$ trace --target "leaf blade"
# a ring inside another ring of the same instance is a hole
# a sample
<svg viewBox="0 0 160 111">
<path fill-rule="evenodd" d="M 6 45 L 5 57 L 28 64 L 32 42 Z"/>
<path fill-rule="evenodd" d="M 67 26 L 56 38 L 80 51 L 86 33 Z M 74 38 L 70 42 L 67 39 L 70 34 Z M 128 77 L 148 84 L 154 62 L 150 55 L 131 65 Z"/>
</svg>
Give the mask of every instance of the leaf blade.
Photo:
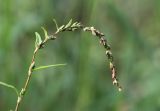
<svg viewBox="0 0 160 111">
<path fill-rule="evenodd" d="M 14 91 L 18 97 L 19 95 L 17 88 L 14 86 L 0 81 L 0 85 L 10 88 L 13 90 L 14 90 Z"/>
<path fill-rule="evenodd" d="M 45 37 L 45 39 L 48 39 L 49 38 L 47 30 L 43 27 L 41 27 L 44 33 Z"/>
<path fill-rule="evenodd" d="M 55 24 L 58 31 L 58 27 L 59 27 L 56 20 L 54 18 L 53 21 Z"/>
<path fill-rule="evenodd" d="M 42 42 L 42 40 L 40 34 L 37 32 L 35 32 L 36 37 L 35 46 L 36 47 L 38 47 Z"/>
<path fill-rule="evenodd" d="M 63 25 L 59 27 L 58 30 L 58 31 L 62 31 L 65 27 L 65 25 Z"/>
<path fill-rule="evenodd" d="M 52 65 L 40 66 L 36 68 L 33 69 L 34 71 L 44 69 L 52 67 L 65 66 L 67 64 L 56 64 Z"/>
<path fill-rule="evenodd" d="M 70 27 L 72 24 L 72 18 L 65 27 L 66 28 Z"/>
</svg>

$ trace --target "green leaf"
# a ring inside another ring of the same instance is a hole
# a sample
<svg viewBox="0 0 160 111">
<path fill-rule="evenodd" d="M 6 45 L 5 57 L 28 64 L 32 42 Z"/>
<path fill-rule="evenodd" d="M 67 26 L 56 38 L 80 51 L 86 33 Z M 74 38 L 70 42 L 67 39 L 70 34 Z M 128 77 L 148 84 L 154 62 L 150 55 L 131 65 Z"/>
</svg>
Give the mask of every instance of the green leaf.
<svg viewBox="0 0 160 111">
<path fill-rule="evenodd" d="M 37 32 L 35 32 L 36 38 L 35 47 L 38 47 L 42 42 L 42 40 L 40 34 Z"/>
<path fill-rule="evenodd" d="M 55 19 L 53 19 L 54 22 L 56 26 L 56 27 L 58 31 L 58 25 Z"/>
<path fill-rule="evenodd" d="M 61 28 L 60 26 L 58 30 L 60 31 L 64 29 L 65 25 L 62 25 Z"/>
<path fill-rule="evenodd" d="M 65 27 L 66 28 L 70 27 L 72 23 L 72 18 Z"/>
<path fill-rule="evenodd" d="M 77 26 L 82 26 L 81 23 L 77 23 Z"/>
<path fill-rule="evenodd" d="M 0 85 L 13 89 L 17 95 L 18 97 L 19 95 L 17 88 L 16 88 L 12 85 L 5 83 L 0 81 Z"/>
<path fill-rule="evenodd" d="M 55 64 L 53 65 L 40 66 L 36 68 L 34 68 L 34 71 L 42 69 L 51 68 L 49 67 L 54 67 L 63 66 L 67 64 Z"/>
<path fill-rule="evenodd" d="M 43 27 L 41 27 L 44 32 L 45 38 L 48 39 L 49 37 L 47 32 L 45 28 Z"/>
<path fill-rule="evenodd" d="M 78 22 L 76 22 L 72 24 L 72 27 L 76 26 Z"/>
</svg>

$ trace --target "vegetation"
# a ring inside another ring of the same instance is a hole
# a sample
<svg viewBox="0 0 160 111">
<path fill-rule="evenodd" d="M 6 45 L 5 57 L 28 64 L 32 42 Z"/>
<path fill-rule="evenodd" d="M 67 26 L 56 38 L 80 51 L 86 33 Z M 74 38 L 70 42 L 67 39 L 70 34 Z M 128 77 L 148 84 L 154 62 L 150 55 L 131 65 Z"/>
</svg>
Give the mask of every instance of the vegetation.
<svg viewBox="0 0 160 111">
<path fill-rule="evenodd" d="M 52 35 L 48 35 L 48 33 L 45 28 L 42 27 L 42 28 L 44 32 L 45 39 L 43 41 L 42 38 L 38 32 L 35 32 L 36 38 L 35 47 L 31 62 L 31 63 L 28 70 L 28 75 L 23 88 L 21 90 L 19 94 L 18 91 L 15 87 L 15 86 L 10 85 L 2 82 L 0 82 L 1 85 L 14 89 L 17 95 L 17 102 L 16 106 L 15 111 L 18 111 L 19 109 L 20 103 L 21 103 L 24 96 L 27 90 L 27 86 L 28 87 L 31 80 L 32 74 L 32 72 L 38 70 L 46 68 L 64 65 L 66 64 L 63 64 L 51 65 L 36 67 L 35 65 L 36 63 L 35 58 L 36 60 L 36 56 L 39 50 L 45 47 L 46 43 L 50 40 L 55 40 L 60 32 L 69 31 L 74 31 L 78 29 L 82 29 L 84 31 L 89 31 L 91 32 L 93 36 L 97 36 L 100 40 L 100 42 L 104 47 L 106 50 L 106 56 L 108 57 L 111 71 L 112 73 L 113 84 L 117 86 L 120 92 L 122 90 L 116 77 L 116 73 L 115 66 L 113 62 L 113 58 L 110 46 L 108 45 L 106 40 L 103 38 L 104 34 L 100 32 L 96 29 L 93 27 L 85 27 L 80 23 L 77 22 L 73 23 L 72 24 L 72 19 L 67 23 L 69 24 L 63 25 L 59 27 L 58 26 L 57 22 L 54 19 L 54 21 L 56 25 L 57 31 Z"/>
<path fill-rule="evenodd" d="M 112 50 L 117 71 L 117 77 L 123 87 L 122 93 L 118 93 L 115 87 L 111 86 L 111 71 L 109 67 L 109 61 L 104 52 L 106 51 L 101 42 L 101 46 L 97 41 L 99 37 L 90 35 L 95 32 L 84 33 L 82 29 L 75 32 L 66 31 L 57 35 L 57 39 L 53 41 L 49 40 L 45 46 L 44 44 L 44 49 L 38 51 L 35 58 L 36 64 L 32 77 L 22 102 L 19 107 L 19 110 L 26 111 L 160 111 L 160 100 L 159 95 L 160 91 L 159 84 L 159 73 L 160 53 L 159 48 L 160 13 L 159 0 L 130 0 L 126 1 L 122 0 L 43 0 L 34 0 L 31 2 L 27 0 L 19 1 L 21 0 L 1 0 L 0 3 L 0 79 L 0 93 L 0 110 L 4 111 L 8 111 L 15 108 L 17 99 L 26 79 L 28 67 L 31 63 L 30 61 L 34 51 L 34 47 L 35 36 L 33 32 L 36 32 L 37 38 L 39 35 L 43 37 L 37 41 L 37 45 L 46 39 L 42 36 L 45 32 L 39 27 L 43 26 L 46 27 L 47 33 L 49 36 L 54 34 L 57 30 L 53 25 L 52 18 L 55 18 L 59 24 L 65 24 L 71 18 L 82 23 L 87 26 L 93 26 L 85 29 L 88 30 L 98 29 L 104 33 L 107 40 L 107 44 L 111 44 Z M 44 70 L 37 70 L 56 65 L 60 63 L 64 63 L 68 64 L 62 67 L 48 68 Z M 10 88 L 3 87 L 2 84 L 8 87 Z M 57 25 L 58 28 L 62 27 Z"/>
</svg>

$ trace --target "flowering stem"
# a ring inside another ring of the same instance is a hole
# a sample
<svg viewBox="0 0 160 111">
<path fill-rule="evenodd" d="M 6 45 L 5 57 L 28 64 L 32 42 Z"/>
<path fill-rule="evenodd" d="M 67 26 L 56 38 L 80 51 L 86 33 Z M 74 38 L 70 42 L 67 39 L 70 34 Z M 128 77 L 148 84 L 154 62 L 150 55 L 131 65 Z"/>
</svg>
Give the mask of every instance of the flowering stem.
<svg viewBox="0 0 160 111">
<path fill-rule="evenodd" d="M 39 69 L 43 69 L 44 68 L 53 66 L 54 65 L 40 67 L 36 68 L 35 66 L 36 60 L 35 62 L 36 55 L 40 49 L 44 48 L 44 47 L 49 40 L 55 40 L 60 32 L 68 31 L 72 31 L 72 32 L 78 29 L 80 29 L 84 31 L 90 31 L 92 34 L 93 35 L 99 38 L 100 42 L 104 47 L 106 50 L 106 55 L 108 58 L 110 63 L 110 67 L 112 74 L 112 76 L 113 84 L 117 86 L 119 90 L 120 91 L 121 91 L 121 87 L 117 79 L 116 74 L 115 65 L 113 63 L 113 57 L 111 51 L 111 49 L 107 42 L 104 38 L 104 34 L 100 32 L 96 29 L 93 27 L 85 27 L 80 23 L 76 22 L 72 24 L 72 20 L 71 20 L 67 23 L 69 24 L 63 25 L 59 27 L 58 26 L 55 20 L 54 21 L 56 25 L 57 29 L 57 30 L 54 34 L 49 36 L 44 28 L 42 28 L 45 34 L 45 39 L 42 41 L 40 36 L 37 32 L 36 35 L 36 44 L 32 58 L 31 63 L 28 70 L 27 78 L 25 82 L 23 87 L 18 95 L 17 102 L 16 106 L 15 111 L 18 111 L 19 109 L 19 107 L 27 90 L 28 87 L 32 76 L 32 72 Z M 61 65 L 65 65 L 63 64 L 58 64 Z"/>
</svg>

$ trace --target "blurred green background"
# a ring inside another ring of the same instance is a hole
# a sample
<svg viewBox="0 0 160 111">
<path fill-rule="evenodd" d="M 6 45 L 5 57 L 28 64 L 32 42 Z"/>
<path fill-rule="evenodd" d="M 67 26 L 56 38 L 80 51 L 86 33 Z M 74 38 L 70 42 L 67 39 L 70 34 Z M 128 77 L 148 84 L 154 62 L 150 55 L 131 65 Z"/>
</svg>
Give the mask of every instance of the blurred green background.
<svg viewBox="0 0 160 111">
<path fill-rule="evenodd" d="M 33 74 L 30 86 L 20 107 L 20 111 L 160 111 L 160 27 L 160 0 L 31 0 L 0 0 L 0 81 L 12 84 L 20 90 L 23 85 L 27 75 L 28 66 L 29 66 L 34 48 L 35 37 L 34 32 L 37 31 L 42 35 L 43 33 L 40 27 L 43 26 L 52 34 L 56 29 L 52 19 L 55 18 L 59 25 L 66 24 L 71 18 L 75 21 L 78 21 L 87 26 L 94 26 L 102 32 L 106 34 L 106 38 L 111 46 L 117 70 L 119 80 L 123 87 L 123 91 L 119 93 L 116 88 L 112 85 L 111 74 L 109 68 L 108 61 L 105 56 L 105 51 L 99 43 L 98 39 L 94 37 L 89 33 L 84 33 L 80 31 L 74 32 L 67 32 L 60 34 L 57 40 L 49 42 L 45 48 L 38 53 L 36 66 L 61 63 L 67 63 L 67 66 L 52 68 L 35 72 Z M 15 107 L 17 97 L 15 93 L 10 89 L 0 86 L 0 111 L 7 111 Z"/>
</svg>

